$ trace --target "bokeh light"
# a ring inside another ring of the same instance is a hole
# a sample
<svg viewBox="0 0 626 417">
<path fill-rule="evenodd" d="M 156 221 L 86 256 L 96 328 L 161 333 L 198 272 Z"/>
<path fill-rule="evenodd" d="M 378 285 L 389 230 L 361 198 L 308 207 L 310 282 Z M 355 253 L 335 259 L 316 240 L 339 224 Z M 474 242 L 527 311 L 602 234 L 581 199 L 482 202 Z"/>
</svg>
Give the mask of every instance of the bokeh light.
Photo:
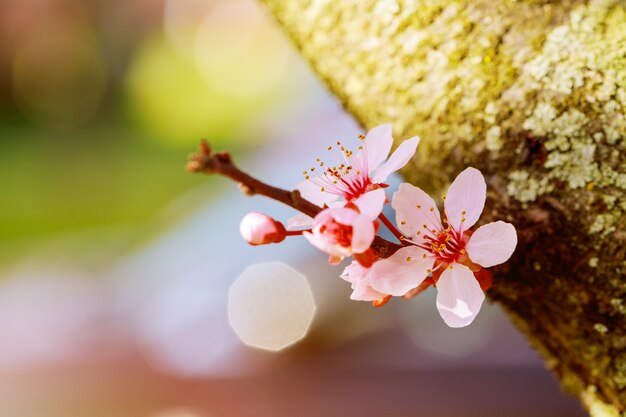
<svg viewBox="0 0 626 417">
<path fill-rule="evenodd" d="M 282 34 L 270 24 L 254 0 L 240 0 L 218 4 L 206 17 L 199 28 L 195 46 L 196 60 L 208 82 L 225 95 L 237 97 L 243 100 L 252 100 L 259 97 L 275 88 L 283 77 L 292 53 Z"/>
<path fill-rule="evenodd" d="M 134 58 L 127 76 L 129 105 L 133 117 L 139 127 L 163 143 L 175 145 L 186 144 L 190 146 L 202 137 L 221 138 L 230 134 L 240 117 L 245 117 L 249 110 L 241 109 L 241 113 L 236 112 L 237 104 L 230 100 L 223 100 L 215 90 L 207 83 L 192 57 L 183 54 L 171 45 L 164 37 L 157 35 L 145 42 Z"/>
<path fill-rule="evenodd" d="M 292 268 L 282 263 L 268 263 L 248 267 L 237 279 L 230 288 L 228 312 L 230 324 L 244 344 L 266 350 L 277 351 L 285 348 L 300 340 L 305 336 L 314 316 L 315 306 L 311 290 L 307 280 L 304 276 Z"/>
<path fill-rule="evenodd" d="M 285 79 L 284 74 L 299 67 L 287 42 L 262 13 L 260 5 L 252 0 L 240 0 L 200 3 L 195 0 L 165 1 L 164 10 L 164 36 L 155 36 L 143 43 L 130 65 L 127 81 L 129 107 L 138 126 L 163 143 L 176 145 L 185 144 L 192 145 L 201 137 L 211 138 L 212 144 L 219 144 L 236 136 L 239 142 L 246 141 L 258 143 L 261 138 L 246 128 L 257 119 L 266 117 L 285 105 L 285 100 L 294 96 L 300 87 L 291 79 Z"/>
</svg>

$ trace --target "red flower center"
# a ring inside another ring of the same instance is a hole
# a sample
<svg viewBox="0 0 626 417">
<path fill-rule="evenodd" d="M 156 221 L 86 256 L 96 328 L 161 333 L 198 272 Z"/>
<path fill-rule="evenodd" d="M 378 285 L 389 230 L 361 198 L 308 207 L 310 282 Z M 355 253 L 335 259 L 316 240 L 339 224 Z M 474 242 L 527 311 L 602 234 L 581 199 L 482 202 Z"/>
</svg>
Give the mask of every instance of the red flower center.
<svg viewBox="0 0 626 417">
<path fill-rule="evenodd" d="M 351 226 L 347 226 L 339 223 L 333 220 L 321 226 L 319 230 L 320 233 L 331 237 L 339 245 L 343 247 L 351 247 L 352 237 L 353 231 Z"/>
<path fill-rule="evenodd" d="M 447 229 L 431 234 L 425 236 L 426 243 L 425 248 L 441 263 L 450 264 L 454 262 L 458 262 L 460 258 L 465 257 L 465 246 L 468 240 L 466 234 L 461 234 L 449 227 Z"/>
</svg>

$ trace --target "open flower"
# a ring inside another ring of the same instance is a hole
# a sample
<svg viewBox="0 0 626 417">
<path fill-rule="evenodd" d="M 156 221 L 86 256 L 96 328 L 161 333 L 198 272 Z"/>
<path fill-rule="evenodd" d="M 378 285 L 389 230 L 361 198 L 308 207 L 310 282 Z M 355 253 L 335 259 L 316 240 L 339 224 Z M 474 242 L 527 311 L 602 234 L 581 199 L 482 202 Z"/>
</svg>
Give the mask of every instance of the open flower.
<svg viewBox="0 0 626 417">
<path fill-rule="evenodd" d="M 255 212 L 252 212 L 245 215 L 240 224 L 240 232 L 243 238 L 251 245 L 259 245 L 282 242 L 285 238 L 287 233 L 283 224 L 264 214 Z"/>
<path fill-rule="evenodd" d="M 320 206 L 329 205 L 341 198 L 348 202 L 354 201 L 369 192 L 386 186 L 385 182 L 389 175 L 406 165 L 415 152 L 419 141 L 419 137 L 414 137 L 402 142 L 393 154 L 387 159 L 393 143 L 391 124 L 383 124 L 370 130 L 365 137 L 360 135 L 361 144 L 355 154 L 339 141 L 334 145 L 328 147 L 328 151 L 335 151 L 339 153 L 334 166 L 327 165 L 318 158 L 316 163 L 318 166 L 304 172 L 305 180 L 296 187 L 304 198 Z M 382 210 L 383 201 L 378 212 Z M 317 175 L 316 168 L 321 173 Z"/>
<path fill-rule="evenodd" d="M 374 264 L 369 277 L 372 288 L 378 292 L 399 296 L 404 295 L 420 285 L 427 277 L 431 277 L 438 290 L 437 307 L 442 318 L 451 327 L 462 327 L 471 323 L 479 311 L 484 299 L 481 283 L 489 280 L 488 271 L 481 269 L 504 263 L 512 254 L 518 241 L 514 226 L 509 223 L 498 221 L 481 226 L 474 232 L 469 229 L 478 221 L 483 209 L 486 197 L 486 185 L 481 172 L 473 168 L 466 168 L 452 183 L 445 198 L 445 227 L 441 221 L 439 211 L 432 198 L 419 188 L 405 183 L 400 185 L 399 190 L 393 195 L 392 205 L 396 211 L 397 226 L 406 237 L 405 241 L 412 244 L 399 250 L 390 257 Z"/>
<path fill-rule="evenodd" d="M 324 209 L 314 218 L 311 232 L 306 231 L 302 234 L 312 244 L 329 255 L 330 264 L 336 264 L 348 256 L 354 256 L 357 261 L 367 267 L 371 266 L 374 257 L 370 247 L 375 237 L 378 226 L 376 219 L 379 213 L 378 206 L 382 207 L 386 196 L 383 190 L 377 190 L 365 198 L 358 201 L 358 205 L 350 204 L 345 207 L 337 207 Z"/>
</svg>

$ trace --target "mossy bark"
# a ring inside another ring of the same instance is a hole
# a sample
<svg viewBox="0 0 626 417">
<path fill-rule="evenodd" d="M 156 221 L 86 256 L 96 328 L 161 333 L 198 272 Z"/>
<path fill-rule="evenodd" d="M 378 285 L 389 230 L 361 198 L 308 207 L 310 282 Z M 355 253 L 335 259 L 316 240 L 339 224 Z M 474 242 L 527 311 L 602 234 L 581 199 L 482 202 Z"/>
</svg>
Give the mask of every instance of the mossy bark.
<svg viewBox="0 0 626 417">
<path fill-rule="evenodd" d="M 594 416 L 618 416 L 626 410 L 626 140 L 626 2 L 614 0 L 581 1 L 515 0 L 263 0 L 311 65 L 355 117 L 367 128 L 386 122 L 393 122 L 397 139 L 417 134 L 423 137 L 417 157 L 404 172 L 406 179 L 433 192 L 441 192 L 454 176 L 469 164 L 485 172 L 490 190 L 484 220 L 507 219 L 515 224 L 519 232 L 519 245 L 513 260 L 497 270 L 489 297 L 501 304 L 538 350 L 567 390 L 578 396 Z"/>
</svg>

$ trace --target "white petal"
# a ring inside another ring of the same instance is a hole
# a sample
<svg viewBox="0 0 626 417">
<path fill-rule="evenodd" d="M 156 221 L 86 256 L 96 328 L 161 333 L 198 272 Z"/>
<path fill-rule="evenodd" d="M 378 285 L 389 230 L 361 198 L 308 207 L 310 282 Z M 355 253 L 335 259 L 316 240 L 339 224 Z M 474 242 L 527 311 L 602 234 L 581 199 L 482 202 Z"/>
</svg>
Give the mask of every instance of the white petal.
<svg viewBox="0 0 626 417">
<path fill-rule="evenodd" d="M 445 200 L 445 212 L 449 223 L 455 230 L 467 230 L 474 225 L 479 218 L 483 210 L 486 198 L 486 184 L 483 176 L 479 170 L 469 167 L 459 174 L 449 188 Z"/>
<path fill-rule="evenodd" d="M 372 182 L 376 184 L 384 183 L 389 175 L 405 166 L 414 155 L 419 142 L 419 137 L 413 137 L 401 143 L 386 163 L 376 170 L 372 177 Z"/>
<path fill-rule="evenodd" d="M 443 272 L 436 285 L 438 291 L 436 304 L 439 312 L 444 321 L 448 326 L 456 328 L 461 327 L 465 327 L 471 323 L 479 312 L 485 297 L 478 282 L 470 269 L 463 265 L 454 263 Z"/>
<path fill-rule="evenodd" d="M 368 132 L 365 139 L 365 146 L 367 165 L 367 169 L 371 172 L 375 170 L 388 156 L 393 143 L 392 130 L 392 124 L 384 124 L 375 127 Z"/>
<path fill-rule="evenodd" d="M 351 208 L 339 207 L 341 208 L 332 208 L 326 209 L 331 218 L 340 224 L 347 226 L 352 226 L 358 217 L 360 217 L 360 213 L 358 211 Z M 321 215 L 317 223 L 316 224 L 326 223 L 327 219 L 322 219 Z"/>
<path fill-rule="evenodd" d="M 474 232 L 466 246 L 467 253 L 471 260 L 485 268 L 500 264 L 508 260 L 514 251 L 517 243 L 517 236 L 515 228 L 512 224 L 501 221 L 498 221 L 481 226 Z"/>
<path fill-rule="evenodd" d="M 351 295 L 350 294 L 350 299 L 358 301 L 369 301 L 369 302 L 378 300 L 385 297 L 387 295 L 378 292 L 374 290 L 371 286 L 367 285 L 363 285 L 359 284 L 359 285 L 352 285 L 353 291 Z"/>
<path fill-rule="evenodd" d="M 386 194 L 384 189 L 380 188 L 375 190 L 367 192 L 352 202 L 359 208 L 360 213 L 366 216 L 371 219 L 377 218 L 382 211 L 384 204 L 386 200 Z"/>
<path fill-rule="evenodd" d="M 369 283 L 369 273 L 371 272 L 371 268 L 365 268 L 356 261 L 352 261 L 352 263 L 346 267 L 340 277 L 345 280 L 351 283 L 353 291 L 350 297 L 352 300 L 369 301 L 376 301 L 386 296 L 386 294 L 379 293 L 372 288 Z"/>
<path fill-rule="evenodd" d="M 320 250 L 326 253 L 332 257 L 342 258 L 351 254 L 348 248 L 343 247 L 333 242 L 329 239 L 321 235 L 308 232 L 304 232 L 303 235 L 311 244 Z"/>
<path fill-rule="evenodd" d="M 313 218 L 309 216 L 302 213 L 300 213 L 288 219 L 287 223 L 287 227 L 290 229 L 302 227 L 311 226 L 313 223 Z"/>
<path fill-rule="evenodd" d="M 300 183 L 296 188 L 300 193 L 302 197 L 312 203 L 322 207 L 326 204 L 333 202 L 338 199 L 338 196 L 325 191 L 321 191 L 321 187 L 315 184 L 309 180 L 307 180 Z"/>
<path fill-rule="evenodd" d="M 362 266 L 356 261 L 352 261 L 349 265 L 345 267 L 340 277 L 344 280 L 353 284 L 355 284 L 363 282 L 369 284 L 369 280 L 367 276 L 369 272 L 369 269 Z"/>
<path fill-rule="evenodd" d="M 390 294 L 396 296 L 402 296 L 412 289 L 416 287 L 426 278 L 433 266 L 434 260 L 428 257 L 428 252 L 416 246 L 410 246 L 398 250 L 388 258 L 377 261 L 372 267 L 369 275 L 370 283 L 374 290 L 386 294 Z"/>
<path fill-rule="evenodd" d="M 396 212 L 396 225 L 402 233 L 410 239 L 416 242 L 421 242 L 424 236 L 427 232 L 425 225 L 429 231 L 435 230 L 439 231 L 443 228 L 441 223 L 439 211 L 434 201 L 429 195 L 419 188 L 407 183 L 402 183 L 399 187 L 398 191 L 394 193 L 392 200 L 392 206 Z"/>
</svg>

